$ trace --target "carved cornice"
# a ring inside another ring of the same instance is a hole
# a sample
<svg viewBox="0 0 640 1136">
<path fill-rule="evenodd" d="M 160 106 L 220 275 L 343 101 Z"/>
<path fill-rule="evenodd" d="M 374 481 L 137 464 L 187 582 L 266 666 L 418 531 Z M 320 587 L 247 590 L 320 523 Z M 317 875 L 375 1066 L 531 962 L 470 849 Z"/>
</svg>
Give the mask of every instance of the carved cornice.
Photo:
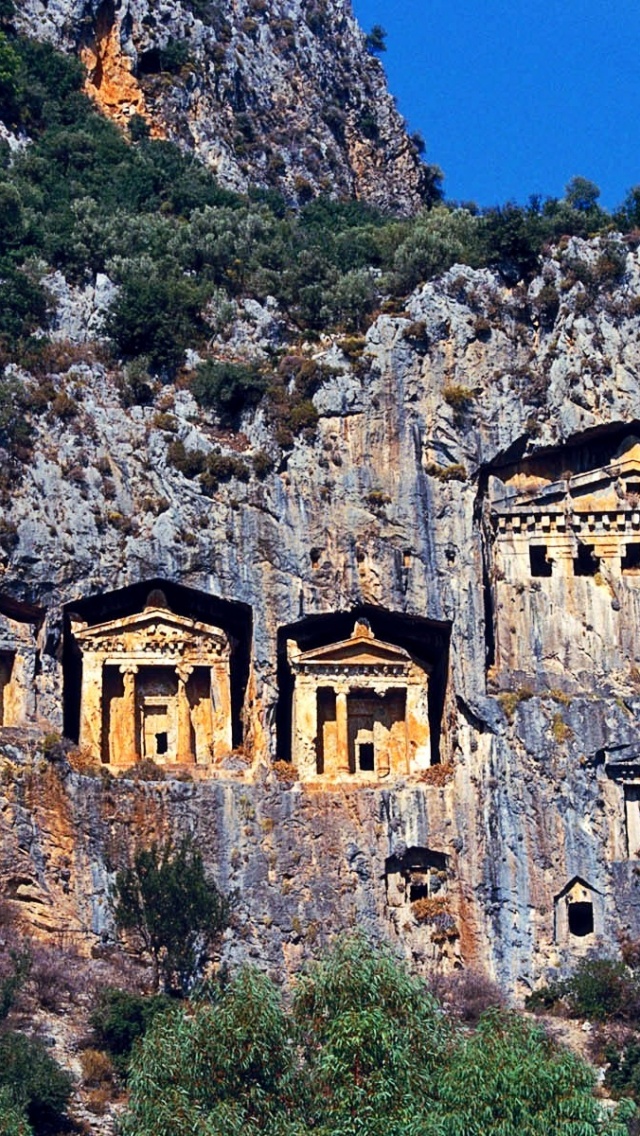
<svg viewBox="0 0 640 1136">
<path fill-rule="evenodd" d="M 296 675 L 318 678 L 331 678 L 337 680 L 348 681 L 351 685 L 360 678 L 369 681 L 373 679 L 393 679 L 402 678 L 408 682 L 411 668 L 411 662 L 385 663 L 381 662 L 371 663 L 348 663 L 342 662 L 332 663 L 292 662 L 290 666 Z"/>
<path fill-rule="evenodd" d="M 193 665 L 212 665 L 229 657 L 229 643 L 222 634 L 186 630 L 160 624 L 153 624 L 139 629 L 107 633 L 88 629 L 76 635 L 82 650 L 111 658 L 129 657 L 144 665 L 145 659 L 151 662 L 165 661 L 169 663 L 179 661 Z"/>
<path fill-rule="evenodd" d="M 492 513 L 492 521 L 498 537 L 544 537 L 550 535 L 602 536 L 618 535 L 622 537 L 640 535 L 640 511 L 636 509 L 619 509 L 604 511 L 589 510 L 584 512 L 539 509 Z"/>
</svg>

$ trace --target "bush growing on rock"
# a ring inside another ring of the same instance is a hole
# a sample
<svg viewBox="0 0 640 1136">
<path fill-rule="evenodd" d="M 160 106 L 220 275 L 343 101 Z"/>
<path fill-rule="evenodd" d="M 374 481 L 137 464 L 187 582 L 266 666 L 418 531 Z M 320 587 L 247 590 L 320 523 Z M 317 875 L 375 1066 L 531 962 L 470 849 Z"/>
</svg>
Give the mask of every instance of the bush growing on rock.
<svg viewBox="0 0 640 1136">
<path fill-rule="evenodd" d="M 65 1110 L 71 1093 L 72 1079 L 48 1053 L 43 1043 L 12 1030 L 6 1030 L 0 1033 L 0 1091 L 6 1101 L 10 1101 L 15 1116 L 21 1114 L 36 1133 L 55 1130 L 62 1125 Z M 25 1127 L 24 1131 L 28 1133 L 30 1128 Z"/>
<path fill-rule="evenodd" d="M 206 877 L 202 857 L 189 838 L 174 846 L 170 841 L 161 846 L 155 844 L 136 853 L 132 865 L 117 872 L 112 899 L 113 911 L 116 925 L 121 932 L 129 933 L 150 958 L 153 969 L 154 986 L 157 991 L 161 978 L 165 992 L 184 995 L 200 972 L 209 950 L 228 925 L 232 901 L 220 893 L 214 883 Z"/>
<path fill-rule="evenodd" d="M 165 995 L 147 996 L 111 987 L 108 987 L 99 992 L 90 1019 L 97 1044 L 108 1052 L 118 1073 L 122 1076 L 126 1076 L 134 1043 L 143 1037 L 157 1015 L 170 1010 L 174 1002 Z"/>
<path fill-rule="evenodd" d="M 267 386 L 267 379 L 256 367 L 238 363 L 207 361 L 198 365 L 190 384 L 191 390 L 199 405 L 217 410 L 226 419 L 237 419 L 244 409 L 256 405 L 260 400 Z"/>
<path fill-rule="evenodd" d="M 125 276 L 105 322 L 105 329 L 122 356 L 130 358 L 140 356 L 148 357 L 151 369 L 164 377 L 169 377 L 183 360 L 186 347 L 195 345 L 204 332 L 204 323 L 201 313 L 206 297 L 202 287 L 186 277 L 171 273 L 165 274 L 160 271 L 149 275 L 131 271 Z"/>
</svg>

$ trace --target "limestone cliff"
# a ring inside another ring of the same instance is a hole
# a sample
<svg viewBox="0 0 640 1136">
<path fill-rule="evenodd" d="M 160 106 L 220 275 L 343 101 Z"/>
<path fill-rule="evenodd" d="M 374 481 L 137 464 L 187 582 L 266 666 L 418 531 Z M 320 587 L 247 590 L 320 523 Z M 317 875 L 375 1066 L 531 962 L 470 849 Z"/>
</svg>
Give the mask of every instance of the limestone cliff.
<svg viewBox="0 0 640 1136">
<path fill-rule="evenodd" d="M 234 0 L 233 4 L 183 0 L 126 0 L 125 4 L 106 0 L 28 0 L 18 6 L 17 26 L 23 32 L 80 54 L 88 69 L 87 89 L 105 113 L 124 126 L 135 114 L 148 120 L 153 136 L 170 138 L 195 151 L 214 172 L 223 186 L 245 191 L 249 185 L 280 189 L 290 201 L 303 201 L 320 192 L 359 199 L 401 213 L 411 212 L 432 195 L 434 168 L 422 164 L 387 88 L 381 63 L 366 51 L 364 36 L 353 17 L 348 0 Z"/>
<path fill-rule="evenodd" d="M 313 399 L 320 417 L 316 434 L 282 451 L 261 409 L 246 411 L 239 434 L 229 436 L 181 384 L 160 388 L 155 406 L 123 408 L 117 385 L 89 343 L 108 283 L 75 290 L 55 277 L 60 339 L 76 341 L 76 358 L 52 377 L 77 406 L 72 417 L 41 420 L 33 458 L 4 508 L 0 586 L 5 638 L 21 658 L 33 653 L 32 735 L 3 734 L 2 869 L 6 889 L 36 927 L 83 929 L 88 944 L 111 931 L 104 898 L 110 874 L 134 843 L 185 830 L 194 833 L 218 882 L 241 892 L 238 926 L 225 947 L 229 958 L 256 957 L 271 967 L 296 967 L 324 936 L 352 924 L 394 938 L 421 967 L 479 963 L 519 995 L 554 968 L 565 969 L 593 945 L 615 951 L 617 935 L 640 933 L 638 890 L 639 669 L 638 596 L 640 361 L 637 327 L 640 256 L 628 247 L 622 279 L 585 304 L 585 288 L 574 266 L 597 264 L 600 245 L 574 239 L 548 259 L 529 287 L 509 288 L 491 271 L 456 267 L 414 293 L 402 311 L 377 317 L 360 348 L 328 338 L 302 349 L 333 367 Z M 71 614 L 91 626 L 141 609 L 150 588 L 164 587 L 169 603 L 198 619 L 210 610 L 244 650 L 235 690 L 234 752 L 212 780 L 150 782 L 87 776 L 44 760 L 36 728 L 78 736 L 78 668 L 71 637 Z M 287 641 L 303 649 L 347 640 L 356 616 L 367 618 L 377 636 L 424 660 L 429 674 L 432 765 L 400 776 L 305 783 L 278 780 L 270 762 L 291 757 L 291 678 Z M 209 497 L 170 463 L 168 446 L 177 437 L 193 450 L 272 455 L 273 471 L 225 482 Z M 245 301 L 223 350 L 260 358 L 282 330 L 277 309 Z"/>
</svg>

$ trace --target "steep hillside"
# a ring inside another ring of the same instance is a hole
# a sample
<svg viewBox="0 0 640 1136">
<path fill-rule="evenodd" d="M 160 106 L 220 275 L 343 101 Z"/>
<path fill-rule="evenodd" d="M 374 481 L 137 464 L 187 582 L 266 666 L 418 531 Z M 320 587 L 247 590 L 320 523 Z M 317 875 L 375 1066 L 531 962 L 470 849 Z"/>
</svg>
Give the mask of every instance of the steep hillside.
<svg viewBox="0 0 640 1136">
<path fill-rule="evenodd" d="M 210 0 L 132 0 L 116 5 L 110 0 L 28 0 L 18 5 L 17 26 L 23 32 L 80 55 L 88 70 L 87 90 L 107 115 L 124 126 L 137 114 L 149 123 L 155 137 L 169 137 L 199 156 L 226 187 L 245 191 L 249 185 L 278 189 L 291 201 L 303 202 L 319 192 L 356 198 L 398 213 L 409 213 L 433 197 L 436 169 L 423 165 L 389 94 L 380 62 L 366 50 L 364 37 L 346 0 L 236 0 L 229 5 Z"/>
<path fill-rule="evenodd" d="M 129 44 L 125 106 L 136 111 L 128 137 L 87 104 L 77 63 L 13 34 L 2 41 L 6 102 L 0 185 L 0 550 L 1 863 L 5 896 L 33 932 L 51 940 L 63 925 L 87 954 L 110 945 L 115 930 L 106 898 L 114 870 L 142 844 L 187 831 L 197 839 L 212 875 L 241 896 L 234 930 L 224 942 L 226 960 L 254 958 L 275 971 L 295 971 L 324 938 L 349 925 L 391 938 L 425 972 L 482 965 L 517 998 L 586 955 L 640 934 L 637 880 L 640 833 L 639 751 L 640 411 L 638 198 L 632 194 L 614 222 L 589 198 L 479 214 L 440 205 L 403 220 L 356 202 L 313 201 L 297 212 L 272 193 L 224 191 L 198 161 L 143 128 L 161 101 L 188 97 L 189 77 L 147 85 L 160 39 L 143 39 L 145 7 L 104 11 L 23 7 L 19 19 L 60 42 L 114 61 Z M 166 25 L 182 43 L 177 11 L 203 43 L 215 33 L 177 7 Z M 268 35 L 246 27 L 236 34 L 260 45 Z"/>
</svg>

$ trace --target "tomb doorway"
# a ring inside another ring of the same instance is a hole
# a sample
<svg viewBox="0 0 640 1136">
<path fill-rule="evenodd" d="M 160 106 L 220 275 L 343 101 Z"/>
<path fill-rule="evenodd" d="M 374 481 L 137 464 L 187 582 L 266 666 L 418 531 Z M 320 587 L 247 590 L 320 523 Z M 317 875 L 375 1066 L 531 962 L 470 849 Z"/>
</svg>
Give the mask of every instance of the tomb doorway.
<svg viewBox="0 0 640 1136">
<path fill-rule="evenodd" d="M 6 720 L 5 695 L 11 681 L 15 656 L 14 652 L 0 652 L 0 725 L 6 725 Z"/>
</svg>

